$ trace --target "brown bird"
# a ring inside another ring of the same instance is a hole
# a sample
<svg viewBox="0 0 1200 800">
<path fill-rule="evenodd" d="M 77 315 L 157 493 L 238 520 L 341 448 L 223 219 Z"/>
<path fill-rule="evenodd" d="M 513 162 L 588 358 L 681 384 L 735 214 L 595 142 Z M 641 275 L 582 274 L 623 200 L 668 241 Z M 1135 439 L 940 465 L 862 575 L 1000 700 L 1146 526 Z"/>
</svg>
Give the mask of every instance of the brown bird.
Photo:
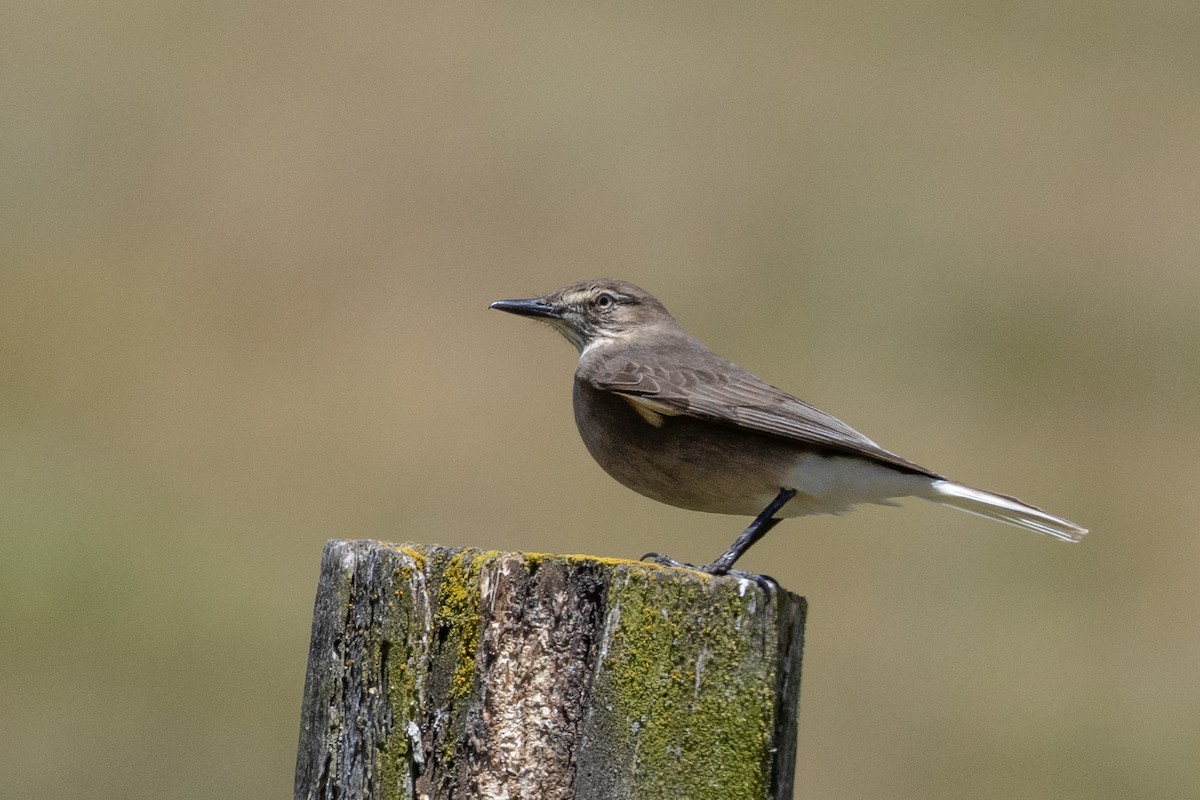
<svg viewBox="0 0 1200 800">
<path fill-rule="evenodd" d="M 738 558 L 784 517 L 844 512 L 861 503 L 893 505 L 896 498 L 913 496 L 1069 541 L 1078 541 L 1087 530 L 1016 499 L 959 484 L 888 451 L 838 419 L 765 382 L 713 352 L 680 325 L 657 299 L 633 284 L 608 278 L 578 282 L 539 298 L 495 301 L 490 307 L 548 322 L 579 350 L 573 396 L 576 425 L 587 449 L 605 471 L 632 490 L 663 503 L 694 510 L 756 517 L 724 555 L 700 569 L 715 574 L 727 573 Z M 679 564 L 667 557 L 651 553 L 662 564 Z"/>
</svg>

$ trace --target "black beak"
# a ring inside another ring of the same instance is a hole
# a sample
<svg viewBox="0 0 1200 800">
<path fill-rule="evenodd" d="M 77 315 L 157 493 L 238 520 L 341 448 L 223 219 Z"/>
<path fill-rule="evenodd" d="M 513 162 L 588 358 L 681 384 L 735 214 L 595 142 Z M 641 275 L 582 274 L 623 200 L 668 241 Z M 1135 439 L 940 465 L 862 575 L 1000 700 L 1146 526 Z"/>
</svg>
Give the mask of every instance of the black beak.
<svg viewBox="0 0 1200 800">
<path fill-rule="evenodd" d="M 489 308 L 495 309 L 523 316 L 557 319 L 562 317 L 561 309 L 542 300 L 542 299 L 529 299 L 498 300 L 490 304 Z"/>
</svg>

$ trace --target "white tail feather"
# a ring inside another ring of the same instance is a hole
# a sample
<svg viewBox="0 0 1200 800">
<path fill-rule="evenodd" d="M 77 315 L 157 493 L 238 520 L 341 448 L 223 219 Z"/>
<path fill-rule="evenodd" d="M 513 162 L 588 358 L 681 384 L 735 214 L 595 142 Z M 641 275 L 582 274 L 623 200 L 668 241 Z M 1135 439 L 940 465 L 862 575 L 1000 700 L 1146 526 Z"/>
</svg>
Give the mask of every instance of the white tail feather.
<svg viewBox="0 0 1200 800">
<path fill-rule="evenodd" d="M 925 498 L 943 505 L 1052 536 L 1066 541 L 1077 542 L 1086 534 L 1087 530 L 1069 521 L 1052 515 L 1013 498 L 976 489 L 947 480 L 935 480 L 930 485 L 931 491 Z"/>
</svg>

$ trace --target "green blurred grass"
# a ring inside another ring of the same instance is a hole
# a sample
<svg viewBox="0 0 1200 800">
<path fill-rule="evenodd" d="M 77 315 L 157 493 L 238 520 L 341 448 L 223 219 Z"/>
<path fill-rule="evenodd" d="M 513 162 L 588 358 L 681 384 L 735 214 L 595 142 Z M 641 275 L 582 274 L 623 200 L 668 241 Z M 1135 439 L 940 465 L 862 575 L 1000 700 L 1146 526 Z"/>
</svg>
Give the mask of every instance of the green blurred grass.
<svg viewBox="0 0 1200 800">
<path fill-rule="evenodd" d="M 186 11 L 147 4 L 14 6 L 1 26 L 1 180 L 0 405 L 0 772 L 15 797 L 277 796 L 290 786 L 312 595 L 323 540 L 364 536 L 503 548 L 634 556 L 651 548 L 706 559 L 725 545 L 741 523 L 657 506 L 606 479 L 577 442 L 568 404 L 572 351 L 548 331 L 485 311 L 488 300 L 534 293 L 589 275 L 613 275 L 644 284 L 715 349 L 853 423 L 889 447 L 962 480 L 1020 496 L 1095 529 L 1075 548 L 924 506 L 786 523 L 747 558 L 811 600 L 801 724 L 800 797 L 1180 797 L 1196 785 L 1200 733 L 1196 499 L 1200 357 L 1196 31 L 1200 15 L 1185 5 L 986 5 L 643 8 L 356 8 L 220 5 Z"/>
</svg>

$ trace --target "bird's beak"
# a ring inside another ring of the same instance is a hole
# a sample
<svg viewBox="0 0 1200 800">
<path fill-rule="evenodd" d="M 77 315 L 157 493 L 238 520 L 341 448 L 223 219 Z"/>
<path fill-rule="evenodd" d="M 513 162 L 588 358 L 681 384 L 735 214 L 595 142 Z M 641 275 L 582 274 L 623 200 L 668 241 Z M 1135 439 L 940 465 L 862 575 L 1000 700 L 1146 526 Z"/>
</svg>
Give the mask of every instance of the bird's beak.
<svg viewBox="0 0 1200 800">
<path fill-rule="evenodd" d="M 539 318 L 562 319 L 562 310 L 558 307 L 546 302 L 539 298 L 527 299 L 498 300 L 490 304 L 490 308 L 499 310 L 518 315 Z"/>
</svg>

